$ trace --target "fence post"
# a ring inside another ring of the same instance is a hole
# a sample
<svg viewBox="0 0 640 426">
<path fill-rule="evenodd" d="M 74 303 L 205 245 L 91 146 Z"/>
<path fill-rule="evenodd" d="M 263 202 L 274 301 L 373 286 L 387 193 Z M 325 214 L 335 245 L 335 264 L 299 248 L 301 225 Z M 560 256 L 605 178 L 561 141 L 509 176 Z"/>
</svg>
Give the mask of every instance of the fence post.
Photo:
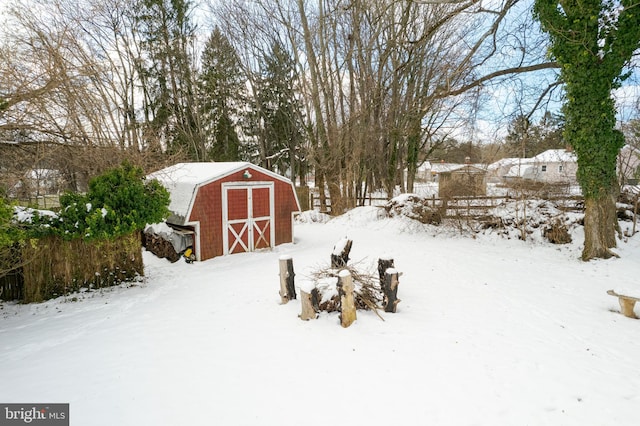
<svg viewBox="0 0 640 426">
<path fill-rule="evenodd" d="M 636 231 L 637 214 L 638 210 L 638 194 L 636 194 L 634 201 L 633 220 L 632 236 L 635 235 Z"/>
<path fill-rule="evenodd" d="M 341 308 L 340 319 L 342 327 L 345 328 L 349 327 L 356 319 L 356 311 L 354 295 L 354 286 L 351 274 L 347 269 L 339 271 L 338 291 L 341 302 Z"/>
<path fill-rule="evenodd" d="M 280 293 L 282 304 L 286 304 L 289 300 L 296 299 L 295 287 L 293 263 L 292 256 L 284 255 L 279 257 L 280 283 Z"/>
</svg>

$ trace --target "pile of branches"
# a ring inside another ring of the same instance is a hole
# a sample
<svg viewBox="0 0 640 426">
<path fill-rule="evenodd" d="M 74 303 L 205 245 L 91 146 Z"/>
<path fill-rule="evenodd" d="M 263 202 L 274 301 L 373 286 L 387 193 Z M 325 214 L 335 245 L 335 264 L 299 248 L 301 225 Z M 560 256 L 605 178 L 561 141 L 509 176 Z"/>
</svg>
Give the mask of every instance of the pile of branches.
<svg viewBox="0 0 640 426">
<path fill-rule="evenodd" d="M 341 270 L 348 270 L 351 274 L 355 289 L 355 299 L 356 309 L 365 310 L 373 310 L 377 313 L 383 300 L 383 293 L 380 286 L 380 281 L 378 276 L 359 270 L 355 265 L 348 265 L 338 269 L 327 267 L 320 267 L 316 270 L 310 273 L 309 278 L 316 283 L 315 287 L 312 291 L 312 303 L 316 311 L 335 312 L 340 310 L 341 301 L 337 287 L 339 280 L 338 275 Z"/>
<path fill-rule="evenodd" d="M 389 217 L 395 217 L 404 216 L 418 221 L 424 224 L 440 225 L 443 220 L 443 212 L 440 208 L 429 206 L 426 198 L 413 194 L 404 194 L 391 200 L 384 206 Z"/>
</svg>

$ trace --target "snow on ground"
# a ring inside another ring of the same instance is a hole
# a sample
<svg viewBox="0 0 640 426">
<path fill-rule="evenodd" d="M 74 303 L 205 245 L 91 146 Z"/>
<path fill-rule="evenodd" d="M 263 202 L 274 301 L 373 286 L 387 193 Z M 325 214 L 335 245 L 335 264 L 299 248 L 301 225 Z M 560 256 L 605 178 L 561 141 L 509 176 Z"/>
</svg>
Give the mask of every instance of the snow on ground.
<svg viewBox="0 0 640 426">
<path fill-rule="evenodd" d="M 312 220 L 296 225 L 296 242 L 267 251 L 221 257 L 195 264 L 171 263 L 145 253 L 146 277 L 141 283 L 29 305 L 1 304 L 0 311 L 0 402 L 69 402 L 72 425 L 383 425 L 640 425 L 640 338 L 640 322 L 620 315 L 617 299 L 606 294 L 606 290 L 622 286 L 640 292 L 640 236 L 619 244 L 620 259 L 581 262 L 579 235 L 569 246 L 554 246 L 535 240 L 524 242 L 488 233 L 471 238 L 400 218 L 384 219 L 376 207 L 363 207 L 330 221 Z M 348 329 L 340 327 L 337 313 L 322 314 L 318 320 L 299 321 L 300 301 L 279 305 L 278 258 L 292 255 L 298 280 L 305 281 L 305 273 L 328 262 L 335 243 L 346 236 L 353 240 L 352 260 L 373 265 L 381 255 L 393 257 L 400 276 L 398 312 L 378 318 L 373 312 L 358 312 L 358 320 Z"/>
</svg>

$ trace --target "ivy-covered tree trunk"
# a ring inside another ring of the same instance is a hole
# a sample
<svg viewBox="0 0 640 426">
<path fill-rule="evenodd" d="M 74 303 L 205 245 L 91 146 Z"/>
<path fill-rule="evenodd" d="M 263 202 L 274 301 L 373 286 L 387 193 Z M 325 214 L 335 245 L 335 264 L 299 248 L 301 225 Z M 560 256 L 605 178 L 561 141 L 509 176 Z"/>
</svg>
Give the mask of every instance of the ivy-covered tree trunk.
<svg viewBox="0 0 640 426">
<path fill-rule="evenodd" d="M 585 200 L 585 241 L 582 257 L 585 261 L 594 258 L 607 258 L 614 255 L 609 249 L 616 246 L 615 232 L 617 225 L 615 203 L 619 190 L 616 175 L 616 158 L 624 142 L 623 135 L 615 129 L 616 113 L 614 102 L 610 95 L 612 88 L 611 78 L 601 74 L 598 69 L 592 72 L 571 78 L 572 83 L 567 88 L 568 100 L 564 108 L 567 115 L 566 136 L 574 147 L 578 158 L 578 171 L 577 175 Z M 595 75 L 596 81 L 591 80 Z"/>
<path fill-rule="evenodd" d="M 561 2 L 557 0 L 535 0 L 534 12 L 543 29 L 549 34 L 551 41 L 550 51 L 561 67 L 560 77 L 565 84 L 566 96 L 564 111 L 566 119 L 565 138 L 575 150 L 578 160 L 577 178 L 585 198 L 585 243 L 582 255 L 583 260 L 614 256 L 610 249 L 616 246 L 616 236 L 617 220 L 615 212 L 615 202 L 619 190 L 616 178 L 616 158 L 624 142 L 623 136 L 616 128 L 616 108 L 610 93 L 627 77 L 623 72 L 633 54 L 640 46 L 640 14 L 633 0 L 590 0 L 578 2 Z"/>
</svg>

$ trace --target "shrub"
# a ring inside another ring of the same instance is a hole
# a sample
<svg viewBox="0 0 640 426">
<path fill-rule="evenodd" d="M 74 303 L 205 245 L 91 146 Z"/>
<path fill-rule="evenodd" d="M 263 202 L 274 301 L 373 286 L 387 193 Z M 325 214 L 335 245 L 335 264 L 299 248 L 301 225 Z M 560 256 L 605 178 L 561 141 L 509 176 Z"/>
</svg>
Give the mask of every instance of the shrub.
<svg viewBox="0 0 640 426">
<path fill-rule="evenodd" d="M 65 193 L 60 198 L 61 207 L 58 216 L 53 218 L 34 215 L 32 232 L 37 236 L 56 235 L 68 240 L 76 238 L 90 239 L 112 239 L 141 230 L 149 223 L 158 223 L 168 216 L 169 193 L 157 180 L 147 181 L 141 168 L 125 163 L 92 179 L 89 183 L 89 190 L 87 194 Z"/>
</svg>

